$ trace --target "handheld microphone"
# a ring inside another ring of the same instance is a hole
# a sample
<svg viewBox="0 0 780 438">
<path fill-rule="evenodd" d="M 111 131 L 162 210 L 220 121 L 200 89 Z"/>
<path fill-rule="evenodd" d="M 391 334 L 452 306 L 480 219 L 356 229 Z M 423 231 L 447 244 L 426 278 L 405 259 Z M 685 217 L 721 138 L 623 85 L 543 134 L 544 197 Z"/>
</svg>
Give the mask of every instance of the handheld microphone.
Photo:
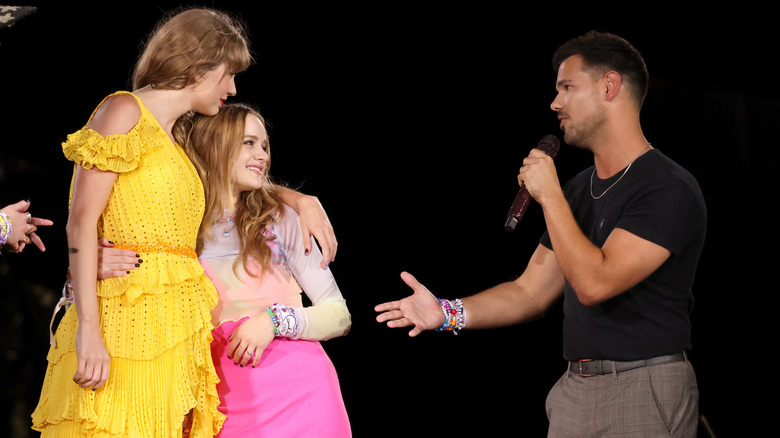
<svg viewBox="0 0 780 438">
<path fill-rule="evenodd" d="M 512 204 L 508 213 L 508 217 L 504 226 L 507 231 L 513 231 L 523 216 L 530 202 L 531 197 L 523 184 L 520 188 Z M 536 148 L 547 154 L 550 157 L 555 158 L 558 152 L 560 145 L 559 139 L 553 135 L 545 135 L 539 142 Z"/>
</svg>

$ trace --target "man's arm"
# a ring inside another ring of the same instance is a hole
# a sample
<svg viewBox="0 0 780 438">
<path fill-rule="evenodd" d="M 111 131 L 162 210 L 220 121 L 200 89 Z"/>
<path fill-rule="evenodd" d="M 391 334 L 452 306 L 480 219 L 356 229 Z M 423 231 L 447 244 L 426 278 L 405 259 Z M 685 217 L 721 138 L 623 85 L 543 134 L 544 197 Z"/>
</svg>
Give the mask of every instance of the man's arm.
<svg viewBox="0 0 780 438">
<path fill-rule="evenodd" d="M 466 316 L 466 328 L 481 329 L 507 326 L 531 321 L 542 317 L 550 307 L 561 295 L 563 291 L 565 280 L 554 253 L 543 245 L 539 245 L 532 255 L 524 272 L 516 280 L 504 283 L 463 300 Z"/>
<path fill-rule="evenodd" d="M 533 150 L 524 161 L 523 169 L 519 176 L 520 182 L 524 184 L 533 198 L 541 204 L 551 242 L 560 268 L 583 305 L 594 305 L 616 296 L 629 289 L 657 270 L 672 254 L 665 248 L 619 228 L 612 231 L 602 248 L 595 246 L 579 228 L 559 184 L 552 159 L 541 151 Z"/>
<path fill-rule="evenodd" d="M 501 284 L 463 300 L 465 319 L 465 328 L 478 329 L 500 327 L 530 321 L 541 317 L 562 294 L 565 280 L 552 251 L 539 244 L 523 274 L 514 281 Z M 425 330 L 432 330 L 441 327 L 444 322 L 442 309 L 434 295 L 424 286 L 408 273 L 402 273 L 402 279 L 415 291 L 412 295 L 401 300 L 384 303 L 374 307 L 381 314 L 376 317 L 378 322 L 386 322 L 390 328 L 414 326 L 409 336 L 415 336 Z"/>
</svg>

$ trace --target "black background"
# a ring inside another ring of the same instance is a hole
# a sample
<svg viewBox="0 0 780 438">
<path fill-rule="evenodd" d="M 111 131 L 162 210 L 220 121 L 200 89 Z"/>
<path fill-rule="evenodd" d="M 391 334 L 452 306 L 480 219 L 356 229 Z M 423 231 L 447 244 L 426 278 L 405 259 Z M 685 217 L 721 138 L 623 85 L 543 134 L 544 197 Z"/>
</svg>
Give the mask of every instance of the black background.
<svg viewBox="0 0 780 438">
<path fill-rule="evenodd" d="M 561 134 L 549 105 L 555 94 L 550 58 L 557 45 L 592 28 L 617 33 L 632 42 L 644 55 L 653 79 L 642 117 L 645 134 L 654 146 L 689 169 L 701 184 L 709 209 L 708 237 L 696 277 L 692 360 L 700 382 L 701 412 L 718 436 L 751 436 L 772 424 L 757 396 L 773 381 L 770 336 L 775 288 L 766 284 L 776 259 L 773 213 L 778 154 L 775 135 L 780 119 L 773 25 L 761 10 L 740 11 L 622 10 L 616 5 L 599 10 L 561 5 L 544 9 L 465 4 L 459 7 L 396 3 L 267 5 L 262 2 L 213 2 L 206 5 L 240 14 L 247 24 L 257 63 L 237 78 L 238 95 L 232 99 L 257 105 L 270 123 L 274 178 L 320 198 L 332 221 L 340 244 L 333 269 L 354 318 L 350 335 L 324 343 L 337 368 L 355 437 L 448 435 L 471 436 L 504 431 L 516 436 L 545 436 L 545 395 L 566 366 L 561 358 L 560 303 L 542 319 L 526 325 L 450 336 L 428 332 L 415 339 L 375 323 L 373 305 L 409 294 L 398 273 L 408 269 L 441 298 L 466 296 L 520 275 L 544 228 L 540 209 L 533 204 L 514 234 L 503 229 L 506 212 L 517 190 L 516 173 L 523 158 L 544 134 Z M 85 7 L 66 2 L 37 5 L 39 11 L 0 33 L 0 127 L 0 206 L 30 198 L 33 215 L 53 219 L 56 225 L 39 232 L 48 247 L 44 254 L 33 248 L 0 257 L 0 388 L 0 436 L 26 437 L 45 369 L 49 319 L 68 265 L 64 229 L 72 164 L 63 159 L 60 144 L 68 133 L 78 130 L 101 99 L 113 91 L 130 88 L 129 76 L 144 38 L 162 14 L 181 3 L 163 1 L 148 5 L 141 2 Z M 564 145 L 556 160 L 562 182 L 593 162 L 591 156 Z"/>
</svg>

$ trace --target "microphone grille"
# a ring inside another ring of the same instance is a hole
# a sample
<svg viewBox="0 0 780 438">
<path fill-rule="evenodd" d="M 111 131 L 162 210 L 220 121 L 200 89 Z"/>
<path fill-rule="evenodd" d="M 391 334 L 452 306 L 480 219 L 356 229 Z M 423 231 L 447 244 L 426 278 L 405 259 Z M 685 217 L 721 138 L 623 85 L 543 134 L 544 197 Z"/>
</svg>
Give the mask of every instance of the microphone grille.
<svg viewBox="0 0 780 438">
<path fill-rule="evenodd" d="M 559 150 L 560 146 L 560 141 L 556 136 L 552 135 L 545 135 L 539 142 L 537 148 L 553 158 L 555 158 Z"/>
</svg>

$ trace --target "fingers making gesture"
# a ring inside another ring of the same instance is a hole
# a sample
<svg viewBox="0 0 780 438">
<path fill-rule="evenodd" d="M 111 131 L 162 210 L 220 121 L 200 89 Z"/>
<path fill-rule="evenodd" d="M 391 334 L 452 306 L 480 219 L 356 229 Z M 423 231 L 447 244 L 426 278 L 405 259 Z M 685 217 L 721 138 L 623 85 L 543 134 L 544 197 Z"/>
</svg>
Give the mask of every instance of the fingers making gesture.
<svg viewBox="0 0 780 438">
<path fill-rule="evenodd" d="M 39 226 L 49 226 L 53 224 L 51 220 L 35 217 L 28 211 L 30 205 L 30 201 L 21 201 L 0 209 L 0 237 L 5 239 L 2 246 L 8 252 L 20 253 L 30 243 L 35 244 L 41 251 L 45 251 L 45 247 L 41 239 L 36 233 Z"/>
<path fill-rule="evenodd" d="M 383 303 L 376 306 L 374 310 L 381 313 L 376 318 L 379 323 L 386 322 L 388 327 L 395 328 L 413 326 L 413 329 L 409 332 L 409 336 L 416 336 L 425 330 L 433 330 L 442 326 L 445 320 L 439 301 L 425 286 L 418 282 L 414 276 L 407 272 L 401 272 L 401 278 L 413 291 L 412 295 L 401 300 Z"/>
</svg>

